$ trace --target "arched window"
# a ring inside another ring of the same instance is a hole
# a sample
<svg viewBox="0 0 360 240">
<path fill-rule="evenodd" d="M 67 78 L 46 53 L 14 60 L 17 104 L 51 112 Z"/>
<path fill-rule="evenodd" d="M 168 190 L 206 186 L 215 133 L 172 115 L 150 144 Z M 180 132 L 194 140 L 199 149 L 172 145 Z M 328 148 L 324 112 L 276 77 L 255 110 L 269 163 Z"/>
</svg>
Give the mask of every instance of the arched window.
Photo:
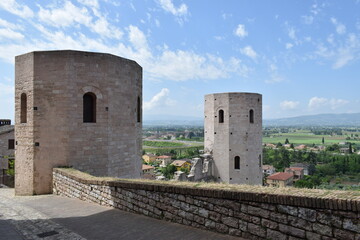
<svg viewBox="0 0 360 240">
<path fill-rule="evenodd" d="M 25 93 L 23 93 L 21 94 L 20 109 L 21 107 L 20 112 L 20 123 L 27 123 L 27 97 Z"/>
<path fill-rule="evenodd" d="M 252 108 L 249 112 L 249 119 L 250 123 L 254 123 L 254 111 Z"/>
<path fill-rule="evenodd" d="M 218 112 L 219 118 L 219 123 L 223 123 L 224 121 L 224 111 L 223 110 L 219 110 L 219 114 Z"/>
<path fill-rule="evenodd" d="M 137 122 L 141 122 L 141 106 L 140 97 L 138 97 L 137 100 Z"/>
<path fill-rule="evenodd" d="M 96 121 L 96 96 L 94 93 L 90 92 L 89 92 L 83 95 L 83 122 L 86 123 L 95 123 Z"/>
<path fill-rule="evenodd" d="M 234 159 L 234 168 L 236 169 L 240 169 L 240 157 L 238 156 L 237 155 Z"/>
</svg>

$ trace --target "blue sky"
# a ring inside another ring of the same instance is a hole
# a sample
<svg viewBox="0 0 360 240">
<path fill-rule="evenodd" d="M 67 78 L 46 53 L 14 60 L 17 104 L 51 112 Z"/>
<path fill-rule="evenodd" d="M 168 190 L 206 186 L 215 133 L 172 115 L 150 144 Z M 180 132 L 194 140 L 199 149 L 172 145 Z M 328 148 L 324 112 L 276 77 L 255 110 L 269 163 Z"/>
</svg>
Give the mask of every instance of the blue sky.
<svg viewBox="0 0 360 240">
<path fill-rule="evenodd" d="M 0 118 L 14 119 L 14 57 L 23 53 L 40 50 L 69 49 L 110 53 L 137 61 L 144 69 L 143 81 L 144 115 L 169 115 L 199 117 L 203 117 L 203 100 L 205 94 L 220 92 L 255 92 L 263 94 L 263 118 L 275 118 L 324 113 L 343 113 L 360 112 L 360 0 L 332 1 L 291 0 L 225 0 L 198 0 L 194 1 L 176 0 L 125 0 L 121 1 L 109 0 L 60 0 L 48 1 L 0 0 Z"/>
</svg>

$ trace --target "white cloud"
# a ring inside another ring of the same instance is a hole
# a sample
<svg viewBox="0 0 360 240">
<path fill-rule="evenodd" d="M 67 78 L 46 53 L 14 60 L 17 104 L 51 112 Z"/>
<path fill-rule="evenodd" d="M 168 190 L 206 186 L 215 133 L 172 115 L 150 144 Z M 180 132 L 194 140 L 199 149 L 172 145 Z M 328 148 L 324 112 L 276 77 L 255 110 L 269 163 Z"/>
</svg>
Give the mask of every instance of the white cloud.
<svg viewBox="0 0 360 240">
<path fill-rule="evenodd" d="M 313 23 L 314 19 L 314 17 L 313 16 L 309 16 L 305 15 L 301 17 L 304 23 L 309 25 Z"/>
<path fill-rule="evenodd" d="M 341 35 L 346 33 L 346 27 L 345 25 L 338 22 L 336 18 L 332 18 L 330 19 L 331 21 L 334 25 L 336 29 L 336 32 Z"/>
<path fill-rule="evenodd" d="M 286 43 L 285 47 L 287 48 L 285 49 L 290 49 L 294 46 L 293 45 L 292 43 Z"/>
<path fill-rule="evenodd" d="M 178 8 L 173 4 L 172 0 L 160 0 L 158 1 L 160 5 L 165 11 L 169 12 L 174 15 L 177 16 L 183 16 L 187 15 L 188 11 L 188 8 L 186 4 L 181 4 Z"/>
<path fill-rule="evenodd" d="M 151 100 L 147 102 L 144 102 L 143 105 L 144 110 L 147 111 L 153 109 L 162 105 L 165 106 L 173 106 L 175 103 L 175 101 L 169 98 L 168 97 L 170 92 L 168 88 L 162 88 L 161 91 L 151 98 Z"/>
<path fill-rule="evenodd" d="M 59 7 L 57 8 L 53 7 L 52 9 L 45 9 L 39 6 L 40 10 L 38 14 L 40 20 L 45 24 L 60 28 L 68 27 L 72 27 L 77 24 L 81 24 L 89 28 L 89 30 L 100 35 L 102 37 L 118 39 L 122 38 L 122 31 L 109 23 L 107 19 L 100 14 L 96 9 L 98 5 L 97 1 L 89 0 L 84 0 L 80 2 L 86 5 L 93 7 L 94 13 L 97 17 L 95 21 L 91 14 L 85 6 L 81 8 L 76 6 L 70 2 L 65 2 L 64 6 Z"/>
<path fill-rule="evenodd" d="M 32 18 L 33 16 L 34 15 L 32 10 L 28 7 L 24 5 L 19 4 L 14 0 L 1 0 L 0 3 L 0 8 L 2 8 L 7 11 L 15 15 L 19 16 L 23 18 Z"/>
<path fill-rule="evenodd" d="M 271 74 L 270 78 L 266 80 L 265 79 L 265 83 L 271 84 L 278 83 L 285 81 L 285 78 L 277 74 Z"/>
<path fill-rule="evenodd" d="M 7 21 L 0 18 L 0 27 L 4 27 L 9 29 L 18 30 L 20 29 L 21 31 L 23 28 L 23 27 L 19 25 L 11 23 Z"/>
<path fill-rule="evenodd" d="M 235 28 L 234 34 L 239 37 L 242 38 L 246 37 L 248 34 L 248 33 L 245 29 L 245 25 L 241 24 L 239 24 L 236 29 Z"/>
<path fill-rule="evenodd" d="M 256 59 L 257 57 L 257 53 L 253 50 L 251 46 L 247 46 L 245 47 L 241 49 L 240 48 L 241 53 L 253 59 Z"/>
<path fill-rule="evenodd" d="M 98 9 L 99 7 L 99 5 L 98 0 L 77 0 L 78 2 L 84 5 L 88 6 L 92 8 Z"/>
<path fill-rule="evenodd" d="M 288 35 L 291 39 L 296 40 L 296 38 L 295 29 L 292 27 L 291 26 L 288 30 Z"/>
<path fill-rule="evenodd" d="M 24 35 L 20 33 L 14 31 L 10 29 L 1 29 L 0 27 L 0 39 L 4 39 L 5 38 L 15 40 L 20 40 L 24 38 Z"/>
<path fill-rule="evenodd" d="M 57 27 L 67 27 L 72 25 L 75 23 L 79 23 L 88 26 L 91 22 L 92 18 L 86 8 L 79 8 L 75 6 L 75 5 L 68 1 L 67 3 L 66 1 L 64 7 L 50 9 L 50 10 L 42 8 L 43 7 L 39 6 L 40 10 L 38 14 L 39 18 L 43 23 Z"/>
<path fill-rule="evenodd" d="M 329 36 L 326 41 L 331 45 L 327 47 L 324 43 L 320 43 L 317 47 L 315 54 L 320 57 L 333 62 L 332 67 L 334 69 L 339 69 L 360 57 L 360 35 L 355 35 L 357 34 L 349 33 L 345 39 L 334 42 L 333 36 Z"/>
<path fill-rule="evenodd" d="M 309 104 L 308 105 L 311 110 L 313 110 L 321 108 L 329 108 L 333 110 L 334 110 L 343 106 L 349 103 L 349 101 L 348 100 L 340 99 L 333 99 L 335 98 L 330 99 L 319 97 L 314 97 L 309 100 Z"/>
<path fill-rule="evenodd" d="M 301 103 L 297 101 L 292 101 L 284 100 L 286 101 L 282 101 L 280 104 L 281 109 L 286 110 L 293 110 L 297 108 L 297 106 Z"/>
</svg>

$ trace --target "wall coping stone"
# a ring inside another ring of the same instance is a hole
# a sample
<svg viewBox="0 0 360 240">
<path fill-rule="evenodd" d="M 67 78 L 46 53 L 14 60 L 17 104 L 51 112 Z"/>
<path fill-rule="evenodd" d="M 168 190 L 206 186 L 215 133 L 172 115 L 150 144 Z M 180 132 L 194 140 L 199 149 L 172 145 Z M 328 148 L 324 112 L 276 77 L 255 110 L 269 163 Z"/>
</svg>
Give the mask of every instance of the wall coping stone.
<svg viewBox="0 0 360 240">
<path fill-rule="evenodd" d="M 53 172 L 63 175 L 83 184 L 102 185 L 106 186 L 150 191 L 154 191 L 196 196 L 234 200 L 287 205 L 310 208 L 338 210 L 360 212 L 360 191 L 346 191 L 330 190 L 308 189 L 297 189 L 292 193 L 291 188 L 273 188 L 257 186 L 249 186 L 243 185 L 231 186 L 227 184 L 216 184 L 219 186 L 214 188 L 215 184 L 210 184 L 204 183 L 207 187 L 195 182 L 176 182 L 172 181 L 162 182 L 152 180 L 136 179 L 120 179 L 105 177 L 95 177 L 71 168 L 54 168 Z"/>
</svg>

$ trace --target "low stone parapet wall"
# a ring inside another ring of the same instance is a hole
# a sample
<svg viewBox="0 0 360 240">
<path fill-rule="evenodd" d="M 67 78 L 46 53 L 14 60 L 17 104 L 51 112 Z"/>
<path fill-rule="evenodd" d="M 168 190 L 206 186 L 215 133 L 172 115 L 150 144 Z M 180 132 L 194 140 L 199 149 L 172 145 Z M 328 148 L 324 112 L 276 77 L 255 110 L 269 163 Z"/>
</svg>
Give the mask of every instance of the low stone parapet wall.
<svg viewBox="0 0 360 240">
<path fill-rule="evenodd" d="M 53 193 L 65 196 L 116 208 L 123 210 L 194 227 L 250 239 L 274 239 L 278 240 L 303 239 L 325 240 L 332 239 L 360 240 L 360 193 L 352 192 L 342 192 L 346 197 L 338 197 L 330 191 L 317 191 L 317 196 L 306 196 L 312 194 L 304 194 L 304 196 L 286 195 L 287 190 L 283 188 L 284 194 L 268 193 L 269 189 L 259 187 L 252 191 L 244 191 L 240 189 L 229 189 L 202 187 L 195 183 L 173 184 L 164 184 L 160 182 L 132 180 L 119 180 L 98 178 L 86 175 L 75 170 L 57 168 L 53 170 Z M 223 184 L 223 188 L 231 188 L 231 186 Z"/>
</svg>

